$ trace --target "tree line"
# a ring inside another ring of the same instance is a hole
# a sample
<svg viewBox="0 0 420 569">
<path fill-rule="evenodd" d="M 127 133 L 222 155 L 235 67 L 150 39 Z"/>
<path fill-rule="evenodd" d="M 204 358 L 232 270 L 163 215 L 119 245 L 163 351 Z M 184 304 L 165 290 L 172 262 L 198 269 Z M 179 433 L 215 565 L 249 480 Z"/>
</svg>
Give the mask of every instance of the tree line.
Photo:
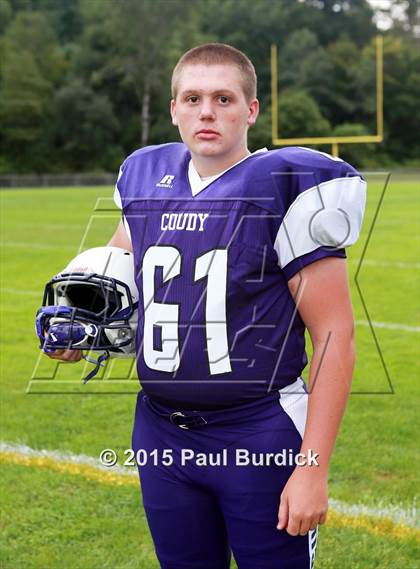
<svg viewBox="0 0 420 569">
<path fill-rule="evenodd" d="M 282 137 L 372 134 L 376 132 L 375 83 L 375 14 L 367 0 L 182 0 L 0 0 L 0 173 L 115 171 L 126 155 L 141 146 L 179 140 L 177 130 L 169 123 L 170 72 L 181 54 L 193 46 L 210 41 L 222 41 L 243 50 L 252 60 L 257 70 L 261 114 L 256 125 L 250 131 L 250 149 L 271 145 L 270 44 L 277 43 L 279 51 L 279 130 Z M 403 16 L 392 24 L 384 34 L 384 66 L 385 142 L 378 145 L 342 145 L 339 154 L 360 167 L 404 165 L 416 166 L 419 154 L 420 109 L 417 100 L 420 89 L 420 51 L 418 47 L 418 5 L 416 0 L 400 1 Z"/>
</svg>

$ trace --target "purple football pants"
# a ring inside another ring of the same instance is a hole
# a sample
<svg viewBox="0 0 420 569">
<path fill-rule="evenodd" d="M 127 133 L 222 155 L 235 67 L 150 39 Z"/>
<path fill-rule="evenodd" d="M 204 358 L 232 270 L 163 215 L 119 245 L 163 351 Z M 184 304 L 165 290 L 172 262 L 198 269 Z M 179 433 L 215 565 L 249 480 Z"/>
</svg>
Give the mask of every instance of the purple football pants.
<svg viewBox="0 0 420 569">
<path fill-rule="evenodd" d="M 283 488 L 294 468 L 294 463 L 282 465 L 282 459 L 299 452 L 306 417 L 307 397 L 303 381 L 299 379 L 290 386 L 253 402 L 227 409 L 207 411 L 182 411 L 166 407 L 153 401 L 141 391 L 138 396 L 132 443 L 140 461 L 139 471 L 144 507 L 159 561 L 163 569 L 229 569 L 232 550 L 239 569 L 311 569 L 314 562 L 317 532 L 313 530 L 304 536 L 291 537 L 287 532 L 276 529 L 280 496 Z M 277 464 L 271 459 L 267 453 L 277 454 Z M 267 465 L 257 465 L 261 459 L 260 452 Z M 250 459 L 255 455 L 254 464 Z"/>
</svg>

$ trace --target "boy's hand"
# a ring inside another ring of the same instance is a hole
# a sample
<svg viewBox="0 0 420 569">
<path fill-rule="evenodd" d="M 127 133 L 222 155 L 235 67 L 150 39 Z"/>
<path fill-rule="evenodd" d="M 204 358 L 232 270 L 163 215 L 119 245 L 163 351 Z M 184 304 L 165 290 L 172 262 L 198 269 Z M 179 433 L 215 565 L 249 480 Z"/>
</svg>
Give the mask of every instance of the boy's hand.
<svg viewBox="0 0 420 569">
<path fill-rule="evenodd" d="M 47 353 L 49 352 L 44 352 L 45 355 L 52 359 L 56 359 L 62 361 L 73 363 L 80 361 L 82 357 L 82 350 L 62 349 L 58 349 L 53 352 Z"/>
<path fill-rule="evenodd" d="M 312 467 L 308 468 L 302 467 L 296 467 L 289 479 L 281 494 L 279 511 L 278 515 L 279 521 L 277 527 L 280 530 L 285 529 L 292 536 L 307 534 L 309 530 L 314 530 L 318 524 L 323 524 L 326 520 L 328 505 L 328 484 L 327 477 L 324 473 L 318 472 Z"/>
</svg>

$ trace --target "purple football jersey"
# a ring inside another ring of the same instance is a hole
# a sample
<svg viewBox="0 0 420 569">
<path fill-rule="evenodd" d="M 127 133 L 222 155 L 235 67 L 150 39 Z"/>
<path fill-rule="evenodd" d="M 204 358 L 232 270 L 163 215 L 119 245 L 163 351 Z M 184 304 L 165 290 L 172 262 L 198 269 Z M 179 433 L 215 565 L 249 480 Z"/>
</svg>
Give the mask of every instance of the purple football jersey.
<svg viewBox="0 0 420 569">
<path fill-rule="evenodd" d="M 137 339 L 137 370 L 143 389 L 150 397 L 179 408 L 205 408 L 233 406 L 262 396 L 271 390 L 282 388 L 296 380 L 306 365 L 304 327 L 286 282 L 304 266 L 327 256 L 345 257 L 344 248 L 354 243 L 359 233 L 365 201 L 365 183 L 356 170 L 346 163 L 319 152 L 297 147 L 255 153 L 218 176 L 197 193 L 191 186 L 191 156 L 185 144 L 174 143 L 141 149 L 129 156 L 122 166 L 116 189 L 116 201 L 121 207 L 132 241 L 139 298 L 139 319 Z"/>
</svg>

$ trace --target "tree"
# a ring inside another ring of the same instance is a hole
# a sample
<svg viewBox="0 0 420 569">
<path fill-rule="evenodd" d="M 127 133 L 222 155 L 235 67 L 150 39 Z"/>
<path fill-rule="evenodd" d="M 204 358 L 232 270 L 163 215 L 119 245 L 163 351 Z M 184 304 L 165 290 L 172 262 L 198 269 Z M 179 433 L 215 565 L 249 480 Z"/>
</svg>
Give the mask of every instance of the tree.
<svg viewBox="0 0 420 569">
<path fill-rule="evenodd" d="M 355 43 L 347 37 L 343 36 L 338 40 L 330 44 L 327 49 L 328 55 L 332 65 L 328 83 L 329 98 L 327 115 L 333 124 L 362 121 L 366 115 L 360 116 L 367 96 L 371 98 L 375 91 L 375 81 L 369 70 L 375 69 L 375 53 L 366 59 L 366 66 L 360 67 L 361 51 Z M 365 89 L 360 91 L 360 84 L 364 85 Z"/>
<path fill-rule="evenodd" d="M 123 158 L 123 151 L 116 143 L 118 131 L 118 122 L 114 116 L 112 105 L 106 96 L 96 94 L 79 80 L 75 80 L 58 91 L 54 99 L 54 118 L 53 137 L 54 143 L 59 150 L 57 158 L 63 164 L 72 171 L 94 170 L 98 168 L 116 171 Z"/>
<path fill-rule="evenodd" d="M 65 69 L 65 64 L 55 35 L 42 15 L 38 13 L 19 12 L 4 35 L 1 44 L 3 56 L 0 87 L 0 143 L 2 154 L 7 158 L 3 162 L 3 167 L 12 167 L 20 171 L 41 171 L 48 168 L 47 152 L 48 142 L 45 135 L 48 123 L 50 103 L 54 86 L 59 84 Z"/>
<path fill-rule="evenodd" d="M 327 118 L 334 120 L 334 114 L 331 110 L 339 95 L 331 89 L 331 85 L 334 79 L 333 75 L 334 64 L 328 53 L 320 44 L 315 34 L 306 28 L 292 33 L 279 51 L 279 88 L 299 91 L 303 90 L 317 101 Z"/>
<path fill-rule="evenodd" d="M 331 132 L 331 126 L 328 120 L 322 116 L 321 112 L 315 100 L 303 91 L 286 91 L 280 94 L 278 116 L 279 114 L 279 134 L 281 138 L 287 138 L 309 136 L 328 136 Z"/>
<path fill-rule="evenodd" d="M 44 79 L 54 84 L 58 84 L 66 72 L 67 66 L 65 59 L 61 51 L 56 35 L 44 16 L 40 13 L 34 12 L 19 12 L 5 33 L 3 40 L 5 48 L 4 58 L 7 59 L 8 55 L 25 51 L 31 53 L 38 68 Z"/>
<path fill-rule="evenodd" d="M 260 113 L 255 124 L 251 126 L 248 132 L 248 147 L 252 152 L 265 147 L 269 148 L 272 147 L 271 111 L 271 106 L 266 108 L 266 110 Z"/>
<path fill-rule="evenodd" d="M 110 39 L 114 52 L 114 57 L 110 60 L 111 65 L 118 66 L 126 81 L 130 84 L 140 103 L 141 113 L 141 146 L 146 145 L 149 139 L 150 127 L 152 117 L 151 113 L 152 95 L 162 83 L 162 71 L 167 68 L 168 47 L 177 28 L 178 22 L 187 20 L 190 10 L 190 6 L 181 0 L 172 0 L 168 2 L 161 0 L 144 0 L 140 3 L 136 0 L 127 0 L 123 3 L 112 4 L 105 23 L 106 37 Z"/>
<path fill-rule="evenodd" d="M 6 30 L 8 25 L 12 18 L 12 8 L 9 1 L 7 0 L 0 0 L 0 34 L 4 32 L 4 30 Z"/>
<path fill-rule="evenodd" d="M 168 2 L 163 0 L 151 1 L 127 0 L 123 3 L 107 4 L 93 1 L 83 4 L 85 23 L 79 52 L 75 58 L 73 75 L 84 78 L 95 91 L 107 94 L 112 102 L 121 125 L 122 143 L 128 151 L 148 143 L 161 133 L 172 133 L 168 120 L 169 86 L 171 70 L 176 61 L 185 50 L 205 40 L 201 32 L 200 14 L 191 6 L 181 0 L 172 0 Z M 138 124 L 134 122 L 138 116 Z"/>
<path fill-rule="evenodd" d="M 369 163 L 369 157 L 373 156 L 374 144 L 368 143 L 364 143 L 362 144 L 340 144 L 340 157 L 350 163 L 357 168 L 366 167 Z M 336 126 L 333 131 L 333 135 L 338 136 L 361 136 L 369 134 L 368 130 L 364 125 L 355 123 L 343 123 L 343 124 Z"/>
<path fill-rule="evenodd" d="M 170 72 L 181 54 L 193 46 L 210 41 L 229 43 L 244 51 L 252 60 L 257 70 L 261 116 L 250 132 L 250 148 L 269 145 L 271 140 L 271 90 L 270 45 L 274 42 L 279 47 L 280 135 L 331 134 L 332 128 L 347 129 L 353 123 L 357 129 L 375 132 L 375 57 L 373 11 L 368 0 L 195 0 L 191 3 L 180 0 L 126 0 L 117 2 L 94 0 L 0 0 L 0 147 L 3 169 L 24 171 L 56 169 L 113 168 L 120 158 L 141 145 L 179 139 L 177 131 L 171 126 L 168 112 Z M 417 134 L 420 124 L 417 96 L 420 79 L 420 59 L 416 37 L 418 0 L 396 0 L 389 3 L 390 29 L 385 35 L 384 70 L 385 142 L 372 150 L 363 145 L 364 157 L 373 162 L 414 160 L 420 152 Z M 342 149 L 352 153 L 356 147 L 349 146 Z M 93 128 L 102 141 L 90 132 Z M 65 135 L 71 132 L 74 142 Z"/>
<path fill-rule="evenodd" d="M 386 146 L 392 160 L 403 160 L 419 158 L 420 153 L 420 144 L 418 136 L 420 129 L 420 109 L 418 103 L 418 93 L 420 89 L 420 54 L 414 42 L 405 41 L 401 38 L 389 36 L 384 41 L 384 109 Z"/>
<path fill-rule="evenodd" d="M 358 47 L 362 46 L 372 38 L 376 33 L 376 27 L 373 21 L 374 15 L 373 9 L 369 2 L 365 0 L 302 0 L 302 9 L 305 14 L 305 27 L 316 33 L 321 44 L 326 46 L 344 36 L 351 38 L 355 42 Z M 297 26 L 292 26 L 294 30 L 299 29 Z"/>
<path fill-rule="evenodd" d="M 3 168 L 15 169 L 19 171 L 32 170 L 39 171 L 40 164 L 36 158 L 38 154 L 37 149 L 41 137 L 44 124 L 44 117 L 51 91 L 51 84 L 43 78 L 31 53 L 27 51 L 10 52 L 5 59 L 2 70 L 2 82 L 0 88 L 0 144 L 1 152 L 6 159 Z M 42 161 L 44 166 L 46 161 Z"/>
</svg>

